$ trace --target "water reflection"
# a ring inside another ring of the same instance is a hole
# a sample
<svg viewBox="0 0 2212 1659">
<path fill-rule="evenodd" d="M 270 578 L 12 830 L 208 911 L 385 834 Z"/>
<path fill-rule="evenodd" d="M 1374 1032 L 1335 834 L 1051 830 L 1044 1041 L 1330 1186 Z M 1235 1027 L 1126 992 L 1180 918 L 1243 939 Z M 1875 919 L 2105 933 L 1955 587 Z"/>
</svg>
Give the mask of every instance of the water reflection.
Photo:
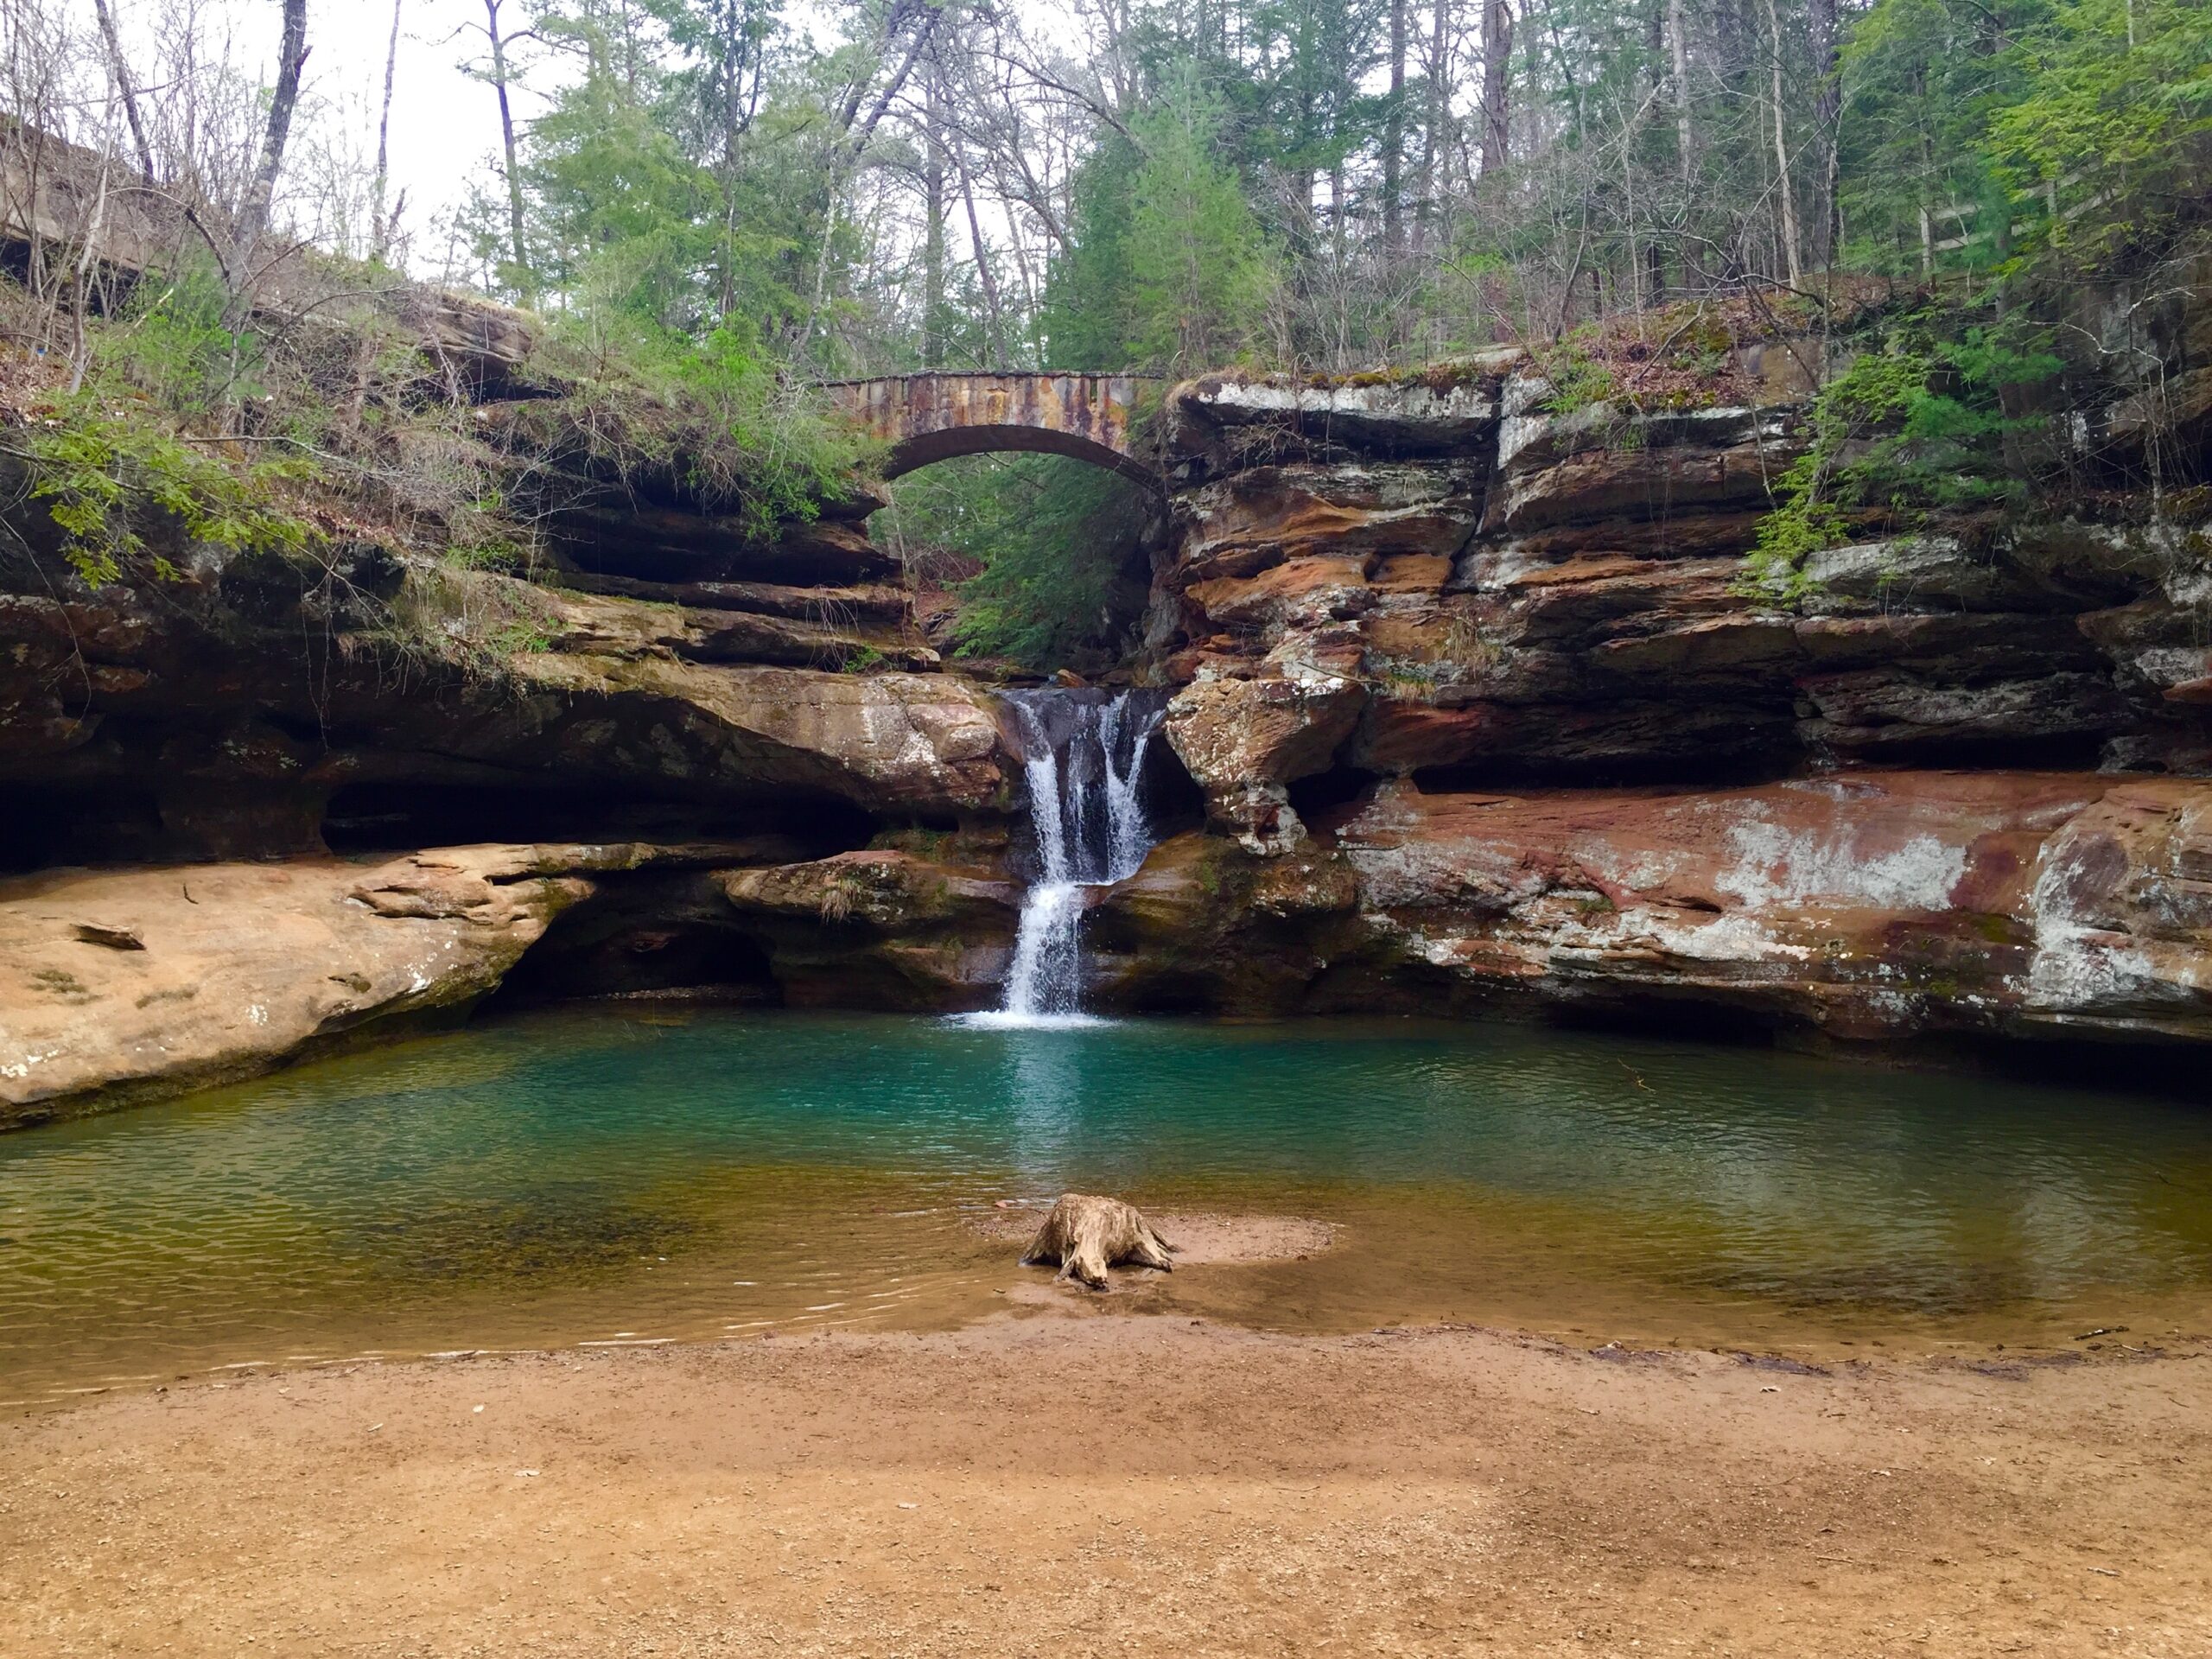
<svg viewBox="0 0 2212 1659">
<path fill-rule="evenodd" d="M 174 1105 L 0 1138 L 0 1398 L 111 1375 L 291 1353 L 702 1334 L 783 1323 L 958 1318 L 1005 1278 L 1008 1252 L 966 1231 L 961 1217 L 1003 1197 L 1085 1186 L 1172 1204 L 1296 1210 L 1346 1222 L 1347 1246 L 1296 1274 L 1249 1274 L 1238 1305 L 1178 1274 L 1173 1292 L 1238 1317 L 1354 1325 L 1388 1317 L 1467 1317 L 1746 1334 L 1872 1323 L 1950 1332 L 2107 1314 L 2114 1298 L 2202 1294 L 2212 1281 L 2212 1115 L 2123 1096 L 1838 1066 L 1774 1054 L 1488 1027 L 1302 1024 L 1258 1027 L 1135 1021 L 1059 1031 L 971 1029 L 927 1020 L 702 1013 L 676 1025 L 602 1011 L 557 1014 L 309 1069 Z"/>
<path fill-rule="evenodd" d="M 1062 1172 L 1071 1167 L 1084 1104 L 1082 1064 L 1085 1047 L 1074 1030 L 1014 1029 L 1004 1033 L 1005 1096 L 1013 1131 L 1007 1160 L 1018 1182 L 1027 1192 L 1051 1189 Z"/>
</svg>

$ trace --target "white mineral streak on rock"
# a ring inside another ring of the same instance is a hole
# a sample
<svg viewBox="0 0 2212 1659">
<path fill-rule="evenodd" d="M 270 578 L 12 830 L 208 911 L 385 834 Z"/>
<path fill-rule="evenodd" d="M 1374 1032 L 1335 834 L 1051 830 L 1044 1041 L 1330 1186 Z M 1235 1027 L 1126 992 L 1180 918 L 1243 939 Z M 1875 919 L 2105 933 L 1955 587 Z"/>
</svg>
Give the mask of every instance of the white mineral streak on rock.
<svg viewBox="0 0 2212 1659">
<path fill-rule="evenodd" d="M 2159 686 L 2171 686 L 2212 677 L 2212 649 L 2196 646 L 2152 647 L 2133 652 L 2128 658 L 2133 666 L 2147 679 Z"/>
<path fill-rule="evenodd" d="M 1478 385 L 1467 385 L 1440 391 L 1423 385 L 1355 387 L 1323 387 L 1262 380 L 1249 382 L 1224 381 L 1204 399 L 1207 410 L 1221 418 L 1297 416 L 1304 417 L 1344 417 L 1417 425 L 1480 425 L 1496 414 L 1496 405 Z"/>
<path fill-rule="evenodd" d="M 18 1060 L 0 1066 L 0 1078 L 16 1080 L 26 1077 L 34 1068 L 60 1055 L 64 1051 L 57 1049 L 53 1051 L 25 1052 Z"/>
<path fill-rule="evenodd" d="M 1750 802 L 1738 806 L 1726 838 L 1732 860 L 1715 876 L 1715 888 L 1753 909 L 1826 900 L 1898 910 L 1940 911 L 1949 907 L 1951 893 L 1967 870 L 1967 847 L 1931 834 L 1914 835 L 1887 853 L 1867 852 L 1856 829 L 1847 823 L 1820 833 L 1776 823 L 1764 803 Z"/>
<path fill-rule="evenodd" d="M 1777 940 L 1756 916 L 1739 911 L 1694 920 L 1694 913 L 1656 907 L 1631 912 L 1633 931 L 1645 931 L 1655 936 L 1669 953 L 1694 960 L 1715 963 L 1733 961 L 1802 960 L 1812 956 L 1810 949 Z"/>
<path fill-rule="evenodd" d="M 1586 835 L 1569 838 L 1566 849 L 1577 862 L 1617 887 L 1639 892 L 1658 887 L 1693 868 L 1697 861 L 1685 851 L 1663 851 L 1654 849 L 1625 849 L 1601 836 Z"/>
<path fill-rule="evenodd" d="M 2029 906 L 2036 936 L 2036 951 L 2021 988 L 2024 1001 L 2031 1007 L 2082 1015 L 2133 1002 L 2186 997 L 2187 989 L 2162 982 L 2155 963 L 2128 935 L 2088 925 L 2079 917 L 2071 888 L 2077 873 L 2073 861 L 2080 842 L 2063 832 L 2042 848 Z"/>
<path fill-rule="evenodd" d="M 1351 855 L 1368 904 L 1383 908 L 1451 903 L 1499 912 L 1542 894 L 1548 886 L 1542 874 L 1528 869 L 1510 852 L 1466 842 L 1411 842 L 1396 847 L 1355 850 Z"/>
</svg>

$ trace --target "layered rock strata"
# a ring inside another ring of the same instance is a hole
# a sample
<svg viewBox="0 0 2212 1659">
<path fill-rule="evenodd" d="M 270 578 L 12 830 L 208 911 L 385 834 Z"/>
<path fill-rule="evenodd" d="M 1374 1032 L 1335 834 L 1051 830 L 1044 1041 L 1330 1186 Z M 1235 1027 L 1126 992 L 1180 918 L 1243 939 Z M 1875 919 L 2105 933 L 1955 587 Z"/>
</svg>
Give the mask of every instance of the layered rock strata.
<svg viewBox="0 0 2212 1659">
<path fill-rule="evenodd" d="M 1610 402 L 1551 413 L 1557 394 L 1527 364 L 1503 357 L 1473 367 L 1449 396 L 1409 387 L 1394 408 L 1378 390 L 1268 389 L 1208 379 L 1178 390 L 1176 544 L 1159 564 L 1150 637 L 1182 690 L 1169 714 L 1169 737 L 1208 795 L 1215 825 L 1256 850 L 1287 850 L 1301 839 L 1292 786 L 1335 772 L 1340 787 L 1417 773 L 1488 781 L 1728 780 L 1852 765 L 2096 766 L 2198 768 L 2212 753 L 2205 524 L 2064 520 L 2024 525 L 1955 517 L 1818 554 L 1787 590 L 1751 579 L 1745 562 L 1778 478 L 1806 443 L 1806 401 L 1787 377 L 1745 381 L 1762 399 L 1742 406 L 1643 410 Z"/>
<path fill-rule="evenodd" d="M 575 832 L 603 836 L 633 827 L 619 810 L 652 808 L 727 835 L 842 805 L 864 838 L 875 816 L 953 820 L 999 804 L 1007 785 L 994 702 L 967 681 L 936 672 L 848 672 L 793 663 L 832 623 L 562 591 L 508 576 L 409 566 L 365 547 L 340 560 L 315 592 L 288 566 L 200 553 L 175 583 L 47 591 L 47 571 L 10 569 L 22 590 L 0 593 L 0 781 L 22 806 L 6 830 L 18 866 L 74 858 L 232 857 L 321 850 L 327 817 L 397 817 L 381 845 L 448 837 L 404 822 L 458 800 L 505 805 L 479 828 L 498 835 L 531 834 L 533 803 L 564 796 Z M 933 668 L 923 649 L 887 640 L 877 660 Z M 823 612 L 836 614 L 836 593 L 822 591 Z"/>
<path fill-rule="evenodd" d="M 2199 499 L 2178 493 L 2150 515 L 2088 492 L 2074 517 L 2028 524 L 1942 514 L 1817 553 L 1789 582 L 1754 580 L 1745 562 L 1779 474 L 1808 441 L 1804 342 L 1739 352 L 1715 407 L 1572 407 L 1516 353 L 1408 385 L 1202 379 L 1171 394 L 1162 466 L 1172 500 L 1140 671 L 1174 687 L 1157 753 L 1196 804 L 1132 879 L 1096 893 L 1085 925 L 1097 1005 L 1131 1010 L 1519 1012 L 1690 1017 L 1836 1046 L 1951 1037 L 2200 1044 L 2212 1031 L 2212 556 Z M 640 498 L 588 477 L 548 513 L 553 554 L 535 579 L 428 564 L 347 543 L 315 582 L 289 565 L 181 548 L 176 582 L 87 592 L 43 560 L 0 580 L 0 785 L 16 792 L 7 851 L 17 866 L 138 859 L 157 867 L 19 877 L 0 897 L 0 1122 L 78 1109 L 254 1071 L 359 1031 L 464 1005 L 503 982 L 515 995 L 705 994 L 797 1005 L 966 1009 L 995 1001 L 1021 896 L 1021 772 L 997 697 L 935 658 L 855 499 L 764 543 L 665 487 Z"/>
<path fill-rule="evenodd" d="M 1942 1034 L 2158 1042 L 2212 1036 L 2212 782 L 2073 773 L 1870 771 L 1732 790 L 1564 789 L 1428 794 L 1399 783 L 1336 815 L 1298 851 L 1263 858 L 1214 836 L 1187 835 L 1165 845 L 1093 915 L 1107 997 L 1126 1007 L 1224 1007 L 1251 1014 L 1387 1008 L 1449 1014 L 1484 1006 L 1528 1011 L 1726 1010 L 1740 1027 L 1853 1044 Z"/>
</svg>

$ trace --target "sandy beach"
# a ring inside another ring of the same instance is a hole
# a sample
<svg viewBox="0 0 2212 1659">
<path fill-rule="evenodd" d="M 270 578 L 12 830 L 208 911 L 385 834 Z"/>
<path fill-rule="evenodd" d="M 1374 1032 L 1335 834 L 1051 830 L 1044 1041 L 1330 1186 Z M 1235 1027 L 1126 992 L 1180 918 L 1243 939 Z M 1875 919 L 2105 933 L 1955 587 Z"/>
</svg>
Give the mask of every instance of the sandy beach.
<svg viewBox="0 0 2212 1659">
<path fill-rule="evenodd" d="M 2197 1656 L 2212 1649 L 2212 1557 L 2202 1534 L 2212 1438 L 2212 1357 L 2109 1343 L 2069 1363 L 1897 1357 L 1827 1369 L 1713 1352 L 1588 1351 L 1502 1332 L 1445 1328 L 1292 1338 L 1055 1299 L 943 1334 L 841 1335 L 238 1374 L 17 1420 L 0 1437 L 0 1649 L 12 1655 L 1032 1655 L 1550 1654 Z"/>
</svg>

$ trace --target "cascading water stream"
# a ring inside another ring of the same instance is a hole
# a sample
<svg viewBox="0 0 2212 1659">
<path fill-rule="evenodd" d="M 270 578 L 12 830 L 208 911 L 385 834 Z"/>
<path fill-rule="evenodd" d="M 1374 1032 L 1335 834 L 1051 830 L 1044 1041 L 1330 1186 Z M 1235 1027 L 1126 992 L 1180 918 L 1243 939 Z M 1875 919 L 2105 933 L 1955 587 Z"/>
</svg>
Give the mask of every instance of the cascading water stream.
<svg viewBox="0 0 2212 1659">
<path fill-rule="evenodd" d="M 1025 896 L 1001 1008 L 969 1020 L 1003 1027 L 1082 1024 L 1080 939 L 1085 889 L 1113 884 L 1137 872 L 1153 842 L 1141 798 L 1143 762 L 1165 707 L 1158 694 L 1128 691 L 1109 694 L 1052 690 L 1008 694 L 1021 738 L 1038 865 L 1037 876 Z"/>
</svg>

